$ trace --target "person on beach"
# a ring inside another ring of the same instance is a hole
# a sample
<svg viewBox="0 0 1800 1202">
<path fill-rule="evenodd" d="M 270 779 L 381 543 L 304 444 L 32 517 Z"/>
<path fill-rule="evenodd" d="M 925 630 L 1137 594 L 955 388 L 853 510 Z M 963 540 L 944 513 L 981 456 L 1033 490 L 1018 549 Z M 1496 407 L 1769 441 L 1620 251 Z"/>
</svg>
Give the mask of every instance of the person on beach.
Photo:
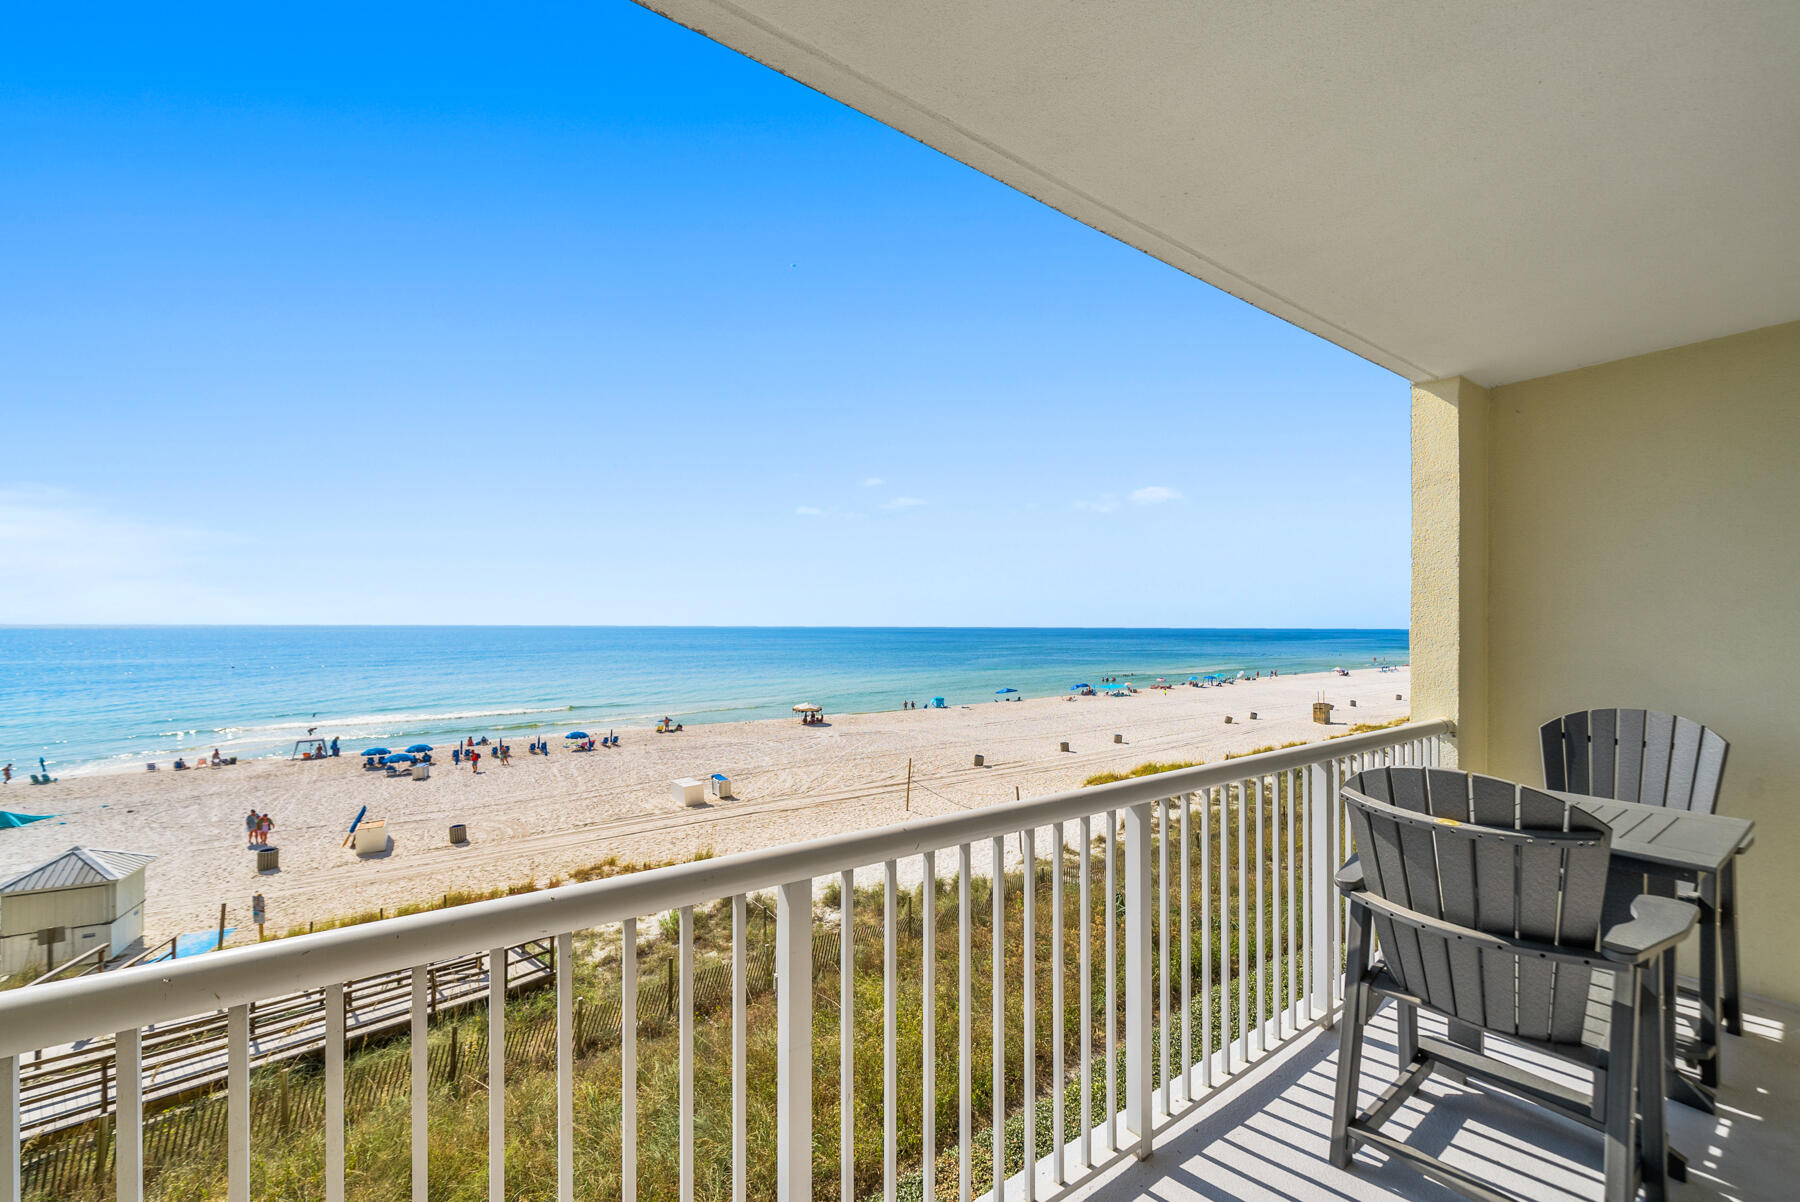
<svg viewBox="0 0 1800 1202">
<path fill-rule="evenodd" d="M 245 823 L 248 845 L 254 846 L 259 823 L 259 814 L 252 808 L 246 816 Z"/>
<path fill-rule="evenodd" d="M 331 758 L 338 758 L 340 753 L 338 738 L 334 736 L 330 743 L 329 751 Z"/>
<path fill-rule="evenodd" d="M 12 773 L 12 763 L 8 761 L 0 771 L 1 783 L 9 784 Z"/>
<path fill-rule="evenodd" d="M 472 772 L 478 774 L 479 770 L 479 766 L 480 753 L 475 751 L 471 750 L 469 754 L 469 760 Z"/>
<path fill-rule="evenodd" d="M 258 834 L 258 843 L 262 846 L 267 846 L 269 837 L 274 825 L 271 815 L 263 814 L 260 819 Z"/>
</svg>

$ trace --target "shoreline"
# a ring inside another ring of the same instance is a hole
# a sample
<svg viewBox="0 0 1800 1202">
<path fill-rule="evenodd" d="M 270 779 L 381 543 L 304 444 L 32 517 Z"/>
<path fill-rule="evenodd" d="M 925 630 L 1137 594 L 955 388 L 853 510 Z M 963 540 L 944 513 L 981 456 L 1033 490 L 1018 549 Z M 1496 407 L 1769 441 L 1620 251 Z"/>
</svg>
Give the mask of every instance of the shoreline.
<svg viewBox="0 0 1800 1202">
<path fill-rule="evenodd" d="M 425 782 L 364 771 L 359 755 L 315 762 L 263 756 L 223 768 L 95 773 L 5 794 L 9 804 L 58 817 L 8 832 L 0 854 L 0 877 L 12 875 L 76 844 L 157 854 L 146 875 L 145 938 L 151 942 L 216 926 L 221 902 L 240 941 L 255 938 L 249 923 L 251 894 L 267 897 L 269 926 L 278 931 L 356 912 L 432 900 L 442 893 L 548 880 L 613 856 L 634 861 L 687 859 L 697 852 L 729 853 L 903 821 L 911 815 L 948 813 L 1079 786 L 1088 776 L 1153 760 L 1188 759 L 1216 762 L 1225 752 L 1341 734 L 1354 722 L 1384 723 L 1410 713 L 1410 671 L 1402 668 L 1270 677 L 1200 690 L 1181 685 L 1122 697 L 1046 697 L 928 709 L 832 714 L 818 727 L 779 717 L 695 724 L 660 736 L 651 727 L 618 726 L 624 746 L 574 754 L 555 734 L 550 757 L 527 756 L 517 734 L 510 767 L 484 754 L 480 774 L 452 767 L 446 750 Z M 282 871 L 258 875 L 243 836 L 243 814 L 252 807 L 273 815 Z M 386 822 L 393 844 L 385 854 L 360 859 L 340 846 L 350 820 L 363 805 Z M 689 809 L 671 799 L 673 778 L 729 775 L 736 797 Z M 1338 707 L 1329 728 L 1311 723 L 1311 702 L 1321 689 Z M 446 831 L 454 821 L 468 824 L 470 843 L 452 847 Z M 909 811 L 905 785 L 909 760 L 914 773 Z"/>
</svg>

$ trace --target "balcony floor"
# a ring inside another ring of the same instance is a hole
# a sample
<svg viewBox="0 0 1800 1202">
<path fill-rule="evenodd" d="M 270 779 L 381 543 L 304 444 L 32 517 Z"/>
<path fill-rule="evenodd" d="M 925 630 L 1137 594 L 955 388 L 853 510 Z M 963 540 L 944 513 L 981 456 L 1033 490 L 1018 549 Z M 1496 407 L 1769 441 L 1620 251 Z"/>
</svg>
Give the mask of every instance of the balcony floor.
<svg viewBox="0 0 1800 1202">
<path fill-rule="evenodd" d="M 1375 1149 L 1360 1150 L 1350 1171 L 1332 1169 L 1326 1161 L 1332 1090 L 1336 1076 L 1338 1031 L 1320 1031 L 1276 1052 L 1198 1109 L 1160 1132 L 1152 1159 L 1128 1162 L 1070 1197 L 1099 1202 L 1153 1199 L 1157 1202 L 1376 1202 L 1396 1199 L 1442 1202 L 1461 1197 Z M 1672 1143 L 1689 1158 L 1689 1182 L 1671 1185 L 1670 1198 L 1765 1202 L 1800 1195 L 1800 1010 L 1749 1000 L 1744 1036 L 1724 1041 L 1719 1113 L 1712 1117 L 1680 1105 L 1670 1107 Z M 1584 1202 L 1600 1198 L 1602 1189 L 1600 1134 L 1529 1104 L 1477 1087 L 1461 1088 L 1435 1077 L 1384 1129 L 1442 1158 L 1488 1177 L 1495 1186 L 1524 1198 L 1554 1202 Z M 1366 1047 L 1361 1105 L 1367 1106 L 1396 1070 L 1393 1007 L 1378 1013 Z"/>
</svg>

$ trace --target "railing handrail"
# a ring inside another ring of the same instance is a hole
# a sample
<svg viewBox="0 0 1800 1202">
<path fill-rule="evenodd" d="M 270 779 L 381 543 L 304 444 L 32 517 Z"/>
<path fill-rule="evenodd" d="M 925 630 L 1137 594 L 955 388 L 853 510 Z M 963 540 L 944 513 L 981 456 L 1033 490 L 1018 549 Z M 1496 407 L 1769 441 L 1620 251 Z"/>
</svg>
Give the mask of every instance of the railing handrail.
<svg viewBox="0 0 1800 1202">
<path fill-rule="evenodd" d="M 212 953 L 183 960 L 146 964 L 36 989 L 0 993 L 0 1058 L 334 982 L 418 966 L 487 949 L 506 947 L 744 893 L 760 892 L 861 867 L 1150 802 L 1450 732 L 1452 723 L 1438 718 L 1162 773 L 941 816 L 406 916 Z"/>
<path fill-rule="evenodd" d="M 71 978 L 85 975 L 92 967 L 81 972 L 71 974 L 70 970 L 86 961 L 98 958 L 102 963 L 110 948 L 108 944 L 102 943 L 78 956 L 66 961 L 26 984 L 27 988 L 53 983 L 60 979 L 67 977 Z"/>
</svg>

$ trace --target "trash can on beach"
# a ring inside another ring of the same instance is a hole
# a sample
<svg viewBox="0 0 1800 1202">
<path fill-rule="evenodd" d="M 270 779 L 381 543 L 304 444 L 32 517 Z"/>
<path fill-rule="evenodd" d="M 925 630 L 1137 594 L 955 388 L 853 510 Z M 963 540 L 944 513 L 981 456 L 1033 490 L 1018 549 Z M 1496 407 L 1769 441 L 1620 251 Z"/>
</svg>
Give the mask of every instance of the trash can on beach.
<svg viewBox="0 0 1800 1202">
<path fill-rule="evenodd" d="M 456 823 L 449 826 L 449 842 L 453 845 L 460 845 L 468 843 L 466 824 Z"/>
</svg>

